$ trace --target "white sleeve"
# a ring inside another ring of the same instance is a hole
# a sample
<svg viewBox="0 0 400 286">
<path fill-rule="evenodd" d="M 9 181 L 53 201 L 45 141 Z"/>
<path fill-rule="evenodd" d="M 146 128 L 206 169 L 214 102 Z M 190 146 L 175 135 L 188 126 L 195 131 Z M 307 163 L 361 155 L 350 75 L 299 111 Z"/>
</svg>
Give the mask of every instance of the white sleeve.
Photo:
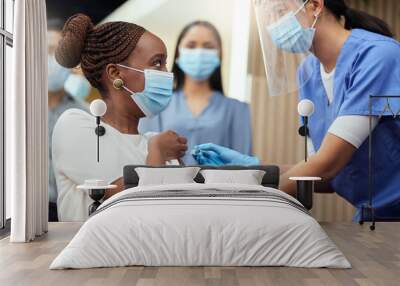
<svg viewBox="0 0 400 286">
<path fill-rule="evenodd" d="M 328 131 L 330 133 L 342 139 L 351 144 L 358 149 L 369 136 L 369 116 L 364 116 L 355 115 L 351 116 L 342 116 L 337 118 L 332 124 Z M 308 151 L 308 155 L 311 156 L 316 153 L 312 140 L 308 136 L 307 141 Z M 373 131 L 379 122 L 379 117 L 373 117 L 372 124 L 372 129 Z"/>
<path fill-rule="evenodd" d="M 105 135 L 100 137 L 100 162 L 96 160 L 97 154 L 95 129 L 96 127 L 95 118 L 88 113 L 80 110 L 70 109 L 63 113 L 57 122 L 54 129 L 52 142 L 53 148 L 53 163 L 58 191 L 58 196 L 57 200 L 59 221 L 84 221 L 88 216 L 88 206 L 93 202 L 85 190 L 77 189 L 77 186 L 83 184 L 86 179 L 104 179 L 110 184 L 122 176 L 123 167 L 127 165 L 144 165 L 146 161 L 148 145 L 148 141 L 156 133 L 150 133 L 143 135 L 136 135 L 122 134 L 117 130 L 105 124 L 106 130 Z"/>
<path fill-rule="evenodd" d="M 344 140 L 352 145 L 358 149 L 364 142 L 369 136 L 370 120 L 369 116 L 351 115 L 349 116 L 341 116 L 335 119 L 335 120 L 329 128 L 328 132 Z M 379 117 L 372 117 L 372 129 L 373 131 L 379 122 Z"/>
<path fill-rule="evenodd" d="M 53 165 L 56 179 L 58 194 L 57 202 L 58 212 L 58 217 L 60 221 L 84 221 L 88 216 L 88 206 L 93 202 L 85 190 L 81 190 L 77 189 L 77 185 L 82 184 L 86 178 L 97 178 L 92 176 L 98 168 L 95 163 L 96 149 L 92 147 L 95 143 L 93 132 L 94 119 L 89 121 L 90 115 L 82 110 L 70 109 L 63 113 L 58 120 L 54 128 L 52 141 Z"/>
</svg>

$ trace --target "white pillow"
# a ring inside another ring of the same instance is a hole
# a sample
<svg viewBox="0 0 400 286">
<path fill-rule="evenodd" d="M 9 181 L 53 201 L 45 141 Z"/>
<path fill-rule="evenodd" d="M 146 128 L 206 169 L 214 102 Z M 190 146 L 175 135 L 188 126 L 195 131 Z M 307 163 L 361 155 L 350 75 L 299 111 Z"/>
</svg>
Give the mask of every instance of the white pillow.
<svg viewBox="0 0 400 286">
<path fill-rule="evenodd" d="M 138 175 L 139 179 L 138 185 L 140 186 L 157 185 L 176 184 L 195 183 L 194 179 L 199 172 L 200 168 L 196 167 L 174 168 L 153 168 L 139 167 L 134 169 Z"/>
<path fill-rule="evenodd" d="M 203 170 L 200 172 L 204 178 L 206 184 L 213 183 L 233 183 L 238 184 L 257 185 L 262 185 L 262 180 L 266 172 L 261 170 L 217 170 L 211 169 L 209 170 Z"/>
</svg>

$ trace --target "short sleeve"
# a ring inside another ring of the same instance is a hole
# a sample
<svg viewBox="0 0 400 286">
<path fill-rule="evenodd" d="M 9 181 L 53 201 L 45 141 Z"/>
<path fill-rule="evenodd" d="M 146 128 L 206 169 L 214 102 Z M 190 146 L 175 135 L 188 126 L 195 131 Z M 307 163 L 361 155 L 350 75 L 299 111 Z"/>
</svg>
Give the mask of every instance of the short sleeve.
<svg viewBox="0 0 400 286">
<path fill-rule="evenodd" d="M 347 90 L 341 106 L 339 112 L 338 116 L 351 115 L 369 115 L 370 103 L 370 96 L 385 96 L 400 95 L 400 45 L 393 41 L 376 41 L 375 44 L 365 48 L 361 48 L 357 57 L 353 64 L 350 74 L 347 75 Z M 372 100 L 372 115 L 378 116 L 380 115 L 394 115 L 388 108 L 383 114 L 388 101 L 394 113 L 400 110 L 400 100 L 391 99 L 389 100 L 380 98 Z"/>
<path fill-rule="evenodd" d="M 237 101 L 234 101 L 233 108 L 230 137 L 230 148 L 247 155 L 252 155 L 252 128 L 250 111 L 249 104 Z"/>
<path fill-rule="evenodd" d="M 365 141 L 368 137 L 370 132 L 370 118 L 371 120 L 371 131 L 375 129 L 379 122 L 379 118 L 377 117 L 362 116 L 354 115 L 347 116 L 343 116 L 337 117 L 330 127 L 328 132 L 344 140 L 352 145 L 358 149 Z"/>
</svg>

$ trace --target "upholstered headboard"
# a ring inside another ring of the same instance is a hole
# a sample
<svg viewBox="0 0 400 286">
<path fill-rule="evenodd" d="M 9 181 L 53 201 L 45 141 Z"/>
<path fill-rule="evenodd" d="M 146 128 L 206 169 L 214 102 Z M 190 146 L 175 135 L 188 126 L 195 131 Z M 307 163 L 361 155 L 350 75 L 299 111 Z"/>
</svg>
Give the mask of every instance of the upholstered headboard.
<svg viewBox="0 0 400 286">
<path fill-rule="evenodd" d="M 209 169 L 234 170 L 263 170 L 267 173 L 263 176 L 262 185 L 267 187 L 278 188 L 279 184 L 279 180 L 280 172 L 279 167 L 270 165 L 272 166 L 251 166 L 247 167 L 241 166 L 225 166 L 221 167 L 203 166 L 199 166 L 202 170 Z M 135 187 L 138 185 L 139 179 L 138 175 L 135 170 L 135 168 L 140 167 L 144 167 L 153 168 L 149 166 L 139 165 L 126 165 L 123 170 L 124 184 L 124 189 Z M 200 173 L 196 176 L 195 181 L 198 183 L 204 183 L 204 179 Z M 160 168 L 181 168 L 185 166 L 164 166 Z"/>
</svg>

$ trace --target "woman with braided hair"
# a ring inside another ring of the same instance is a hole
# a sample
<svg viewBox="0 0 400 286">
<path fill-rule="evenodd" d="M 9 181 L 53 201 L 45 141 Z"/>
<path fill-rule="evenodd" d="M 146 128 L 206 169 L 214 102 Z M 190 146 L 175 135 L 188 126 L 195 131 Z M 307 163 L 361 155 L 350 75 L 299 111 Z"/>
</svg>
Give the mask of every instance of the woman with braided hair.
<svg viewBox="0 0 400 286">
<path fill-rule="evenodd" d="M 99 138 L 102 150 L 100 163 L 96 163 L 95 132 L 95 118 L 88 113 L 81 110 L 73 109 L 67 110 L 59 119 L 54 129 L 53 138 L 53 153 L 54 167 L 58 190 L 58 216 L 60 221 L 74 221 L 85 220 L 88 215 L 88 207 L 92 202 L 86 192 L 76 189 L 78 185 L 83 184 L 85 179 L 100 178 L 117 185 L 117 190 L 107 190 L 106 198 L 122 190 L 122 170 L 125 165 L 134 164 L 163 165 L 170 161 L 181 158 L 187 149 L 186 139 L 169 130 L 159 134 L 146 134 L 142 135 L 138 133 L 138 123 L 140 118 L 155 115 L 162 111 L 168 104 L 172 94 L 173 76 L 166 71 L 167 50 L 164 44 L 158 37 L 135 24 L 124 22 L 111 22 L 94 26 L 88 16 L 79 13 L 71 17 L 64 25 L 62 36 L 55 53 L 56 60 L 64 67 L 73 68 L 79 65 L 91 85 L 98 89 L 107 106 L 107 113 L 100 119 L 107 132 Z"/>
</svg>

